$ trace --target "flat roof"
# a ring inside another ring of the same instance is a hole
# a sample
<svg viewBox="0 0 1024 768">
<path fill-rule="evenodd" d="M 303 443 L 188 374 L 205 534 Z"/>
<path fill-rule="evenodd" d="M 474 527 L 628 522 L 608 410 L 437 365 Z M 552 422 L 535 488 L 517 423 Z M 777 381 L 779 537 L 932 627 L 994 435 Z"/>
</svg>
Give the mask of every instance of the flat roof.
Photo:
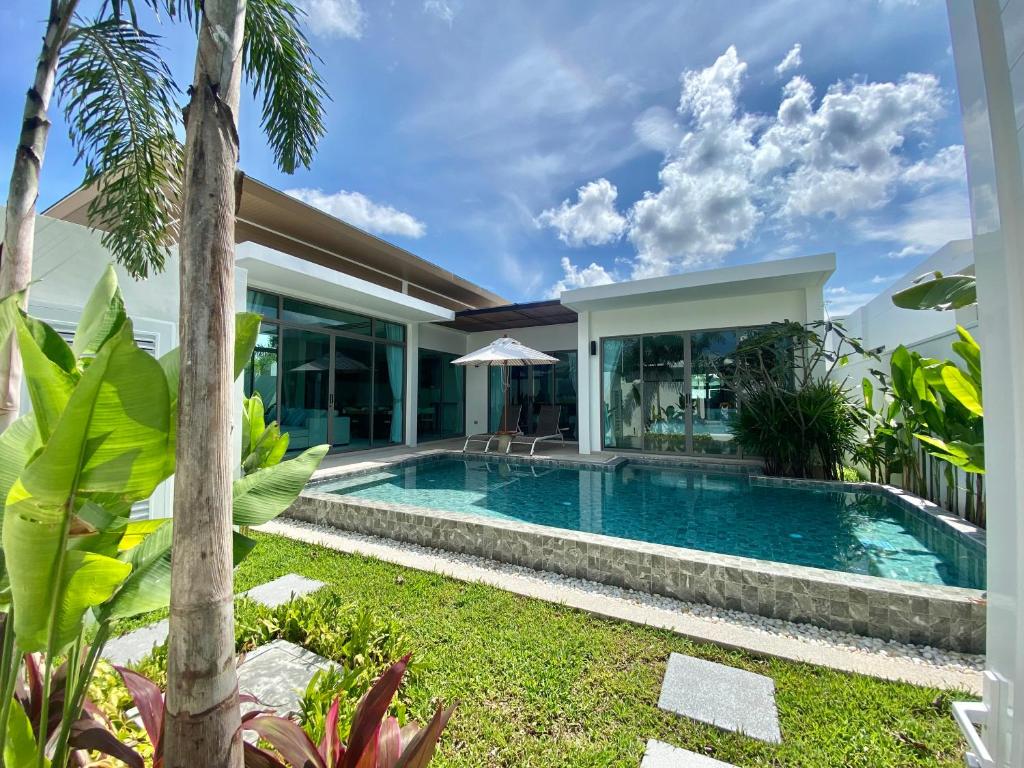
<svg viewBox="0 0 1024 768">
<path fill-rule="evenodd" d="M 577 322 L 577 312 L 555 299 L 544 301 L 511 304 L 483 309 L 461 311 L 456 313 L 454 320 L 437 324 L 465 332 L 495 331 L 517 328 L 573 323 Z"/>
<path fill-rule="evenodd" d="M 360 229 L 249 176 L 244 176 L 236 223 L 236 243 L 253 242 L 366 281 L 452 310 L 475 309 L 508 304 L 506 299 L 408 251 Z M 44 211 L 44 215 L 89 226 L 88 208 L 96 194 L 95 188 L 80 187 Z"/>
<path fill-rule="evenodd" d="M 576 289 L 562 292 L 560 298 L 562 304 L 578 311 L 617 309 L 693 300 L 722 298 L 769 293 L 823 286 L 836 269 L 836 260 L 834 252 L 816 255 L 754 263 Z"/>
</svg>

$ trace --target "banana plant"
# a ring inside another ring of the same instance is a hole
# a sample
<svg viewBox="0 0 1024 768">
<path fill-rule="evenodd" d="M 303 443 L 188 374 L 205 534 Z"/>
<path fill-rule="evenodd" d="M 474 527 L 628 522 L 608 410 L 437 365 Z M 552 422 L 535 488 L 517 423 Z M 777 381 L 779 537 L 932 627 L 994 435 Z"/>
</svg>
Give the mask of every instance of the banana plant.
<svg viewBox="0 0 1024 768">
<path fill-rule="evenodd" d="M 288 433 L 281 433 L 278 423 L 273 420 L 268 426 L 265 421 L 265 411 L 262 399 L 258 392 L 254 392 L 251 398 L 244 398 L 242 418 L 242 474 L 247 475 L 257 470 L 278 464 L 287 452 L 289 437 Z"/>
<path fill-rule="evenodd" d="M 66 766 L 70 750 L 88 736 L 75 726 L 83 710 L 85 693 L 113 621 L 167 606 L 170 595 L 171 520 L 130 521 L 130 506 L 145 499 L 173 474 L 179 362 L 177 349 L 157 360 L 137 346 L 112 267 L 106 271 L 85 307 L 73 341 L 69 346 L 52 328 L 20 311 L 18 294 L 0 302 L 0 334 L 12 332 L 23 358 L 31 409 L 0 436 L 0 515 L 3 561 L 0 577 L 0 611 L 6 612 L 0 659 L 0 748 L 7 766 Z M 319 464 L 328 446 L 318 446 L 287 462 L 258 469 L 234 482 L 233 515 L 236 526 L 266 523 L 289 506 Z M 40 653 L 39 710 L 26 739 L 23 705 L 13 696 L 26 654 Z M 260 318 L 242 313 L 236 323 L 235 376 L 240 374 L 254 346 Z M 236 564 L 255 546 L 251 538 L 235 535 Z M 54 715 L 58 718 L 52 735 L 48 728 Z M 59 683 L 65 695 L 52 696 Z M 54 701 L 62 708 L 57 713 L 49 710 Z M 68 660 L 59 674 L 57 661 Z"/>
</svg>

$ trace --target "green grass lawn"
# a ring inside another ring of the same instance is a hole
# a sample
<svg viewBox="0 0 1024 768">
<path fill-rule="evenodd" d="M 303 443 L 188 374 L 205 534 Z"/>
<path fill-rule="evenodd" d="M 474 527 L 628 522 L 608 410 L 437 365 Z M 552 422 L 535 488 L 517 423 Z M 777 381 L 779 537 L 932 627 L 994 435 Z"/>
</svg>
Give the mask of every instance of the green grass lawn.
<svg viewBox="0 0 1024 768">
<path fill-rule="evenodd" d="M 431 697 L 461 702 L 433 766 L 483 767 L 638 766 L 649 737 L 743 766 L 871 766 L 962 766 L 963 745 L 949 712 L 950 694 L 697 644 L 666 631 L 609 620 L 495 589 L 257 533 L 258 547 L 237 571 L 237 592 L 291 572 L 322 580 L 348 601 L 367 604 L 402 625 L 423 668 L 411 697 L 425 711 Z M 768 675 L 775 681 L 784 744 L 773 746 L 664 713 L 656 707 L 667 658 L 672 650 Z"/>
</svg>

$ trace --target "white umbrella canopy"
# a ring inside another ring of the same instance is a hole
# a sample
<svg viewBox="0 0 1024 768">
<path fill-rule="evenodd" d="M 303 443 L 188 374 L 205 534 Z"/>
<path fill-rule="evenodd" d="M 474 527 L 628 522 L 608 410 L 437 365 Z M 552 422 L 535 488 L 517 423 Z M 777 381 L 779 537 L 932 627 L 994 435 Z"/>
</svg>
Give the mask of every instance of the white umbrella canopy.
<svg viewBox="0 0 1024 768">
<path fill-rule="evenodd" d="M 509 432 L 509 425 L 505 423 L 508 413 L 508 395 L 510 385 L 508 367 L 516 366 L 546 365 L 559 362 L 557 358 L 530 348 L 506 335 L 492 342 L 484 347 L 452 361 L 452 364 L 462 366 L 496 366 L 502 369 L 502 385 L 504 392 L 504 403 L 502 431 Z"/>
<path fill-rule="evenodd" d="M 528 347 L 518 341 L 507 336 L 503 336 L 484 347 L 452 361 L 453 365 L 468 366 L 518 366 L 545 365 L 558 362 L 557 358 L 547 354 Z"/>
</svg>

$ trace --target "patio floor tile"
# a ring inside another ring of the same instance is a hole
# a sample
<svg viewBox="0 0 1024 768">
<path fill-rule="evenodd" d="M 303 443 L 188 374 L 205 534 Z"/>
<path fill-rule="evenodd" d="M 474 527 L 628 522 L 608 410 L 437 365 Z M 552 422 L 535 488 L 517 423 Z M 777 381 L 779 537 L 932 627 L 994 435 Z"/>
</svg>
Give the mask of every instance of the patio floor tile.
<svg viewBox="0 0 1024 768">
<path fill-rule="evenodd" d="M 248 590 L 242 595 L 272 608 L 288 602 L 292 597 L 301 597 L 313 592 L 325 586 L 324 582 L 308 578 L 295 574 L 288 574 Z"/>
<path fill-rule="evenodd" d="M 111 663 L 122 666 L 140 660 L 151 652 L 153 647 L 164 643 L 168 634 L 168 621 L 165 619 L 153 625 L 147 626 L 108 641 L 103 649 L 103 657 Z"/>
<path fill-rule="evenodd" d="M 333 663 L 327 659 L 288 641 L 277 640 L 258 648 L 248 654 L 238 668 L 238 692 L 251 694 L 259 700 L 259 705 L 243 704 L 243 711 L 254 708 L 264 709 L 273 708 L 278 715 L 285 716 L 297 713 L 299 701 L 313 675 L 319 670 L 328 668 Z"/>
</svg>

